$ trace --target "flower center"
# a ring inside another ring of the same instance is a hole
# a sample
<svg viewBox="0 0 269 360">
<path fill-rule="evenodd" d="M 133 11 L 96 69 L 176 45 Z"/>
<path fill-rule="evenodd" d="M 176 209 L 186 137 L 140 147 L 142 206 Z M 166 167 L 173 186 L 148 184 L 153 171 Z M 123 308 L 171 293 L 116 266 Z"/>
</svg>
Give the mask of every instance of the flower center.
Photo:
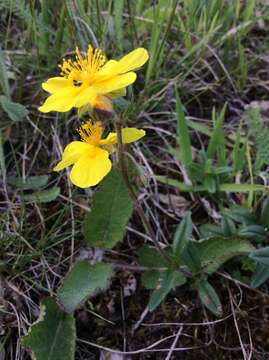
<svg viewBox="0 0 269 360">
<path fill-rule="evenodd" d="M 89 45 L 87 53 L 87 56 L 81 54 L 78 48 L 76 48 L 76 52 L 75 61 L 69 59 L 67 60 L 63 59 L 63 63 L 58 65 L 61 70 L 60 75 L 64 76 L 64 77 L 72 80 L 75 87 L 79 87 L 86 82 L 89 86 L 93 80 L 93 76 L 102 68 L 106 61 L 105 57 L 100 49 L 94 49 Z"/>
<path fill-rule="evenodd" d="M 77 130 L 80 136 L 82 141 L 86 142 L 92 145 L 98 146 L 99 143 L 101 139 L 103 132 L 103 128 L 101 122 L 99 121 L 95 123 L 90 121 L 89 121 L 85 123 L 80 127 Z"/>
</svg>

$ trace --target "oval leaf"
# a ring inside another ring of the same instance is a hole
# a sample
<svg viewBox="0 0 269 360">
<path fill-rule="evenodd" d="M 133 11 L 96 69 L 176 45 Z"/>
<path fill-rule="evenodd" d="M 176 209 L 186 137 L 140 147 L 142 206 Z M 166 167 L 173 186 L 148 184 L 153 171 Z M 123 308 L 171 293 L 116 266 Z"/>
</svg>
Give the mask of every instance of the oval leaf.
<svg viewBox="0 0 269 360">
<path fill-rule="evenodd" d="M 93 204 L 91 212 L 87 216 L 84 222 L 83 230 L 86 242 L 91 246 L 106 248 L 112 248 L 117 242 L 122 241 L 126 225 L 132 213 L 133 208 L 133 204 L 121 174 L 114 168 L 104 180 L 95 194 L 93 200 Z"/>
<path fill-rule="evenodd" d="M 47 298 L 42 302 L 40 315 L 38 321 L 32 325 L 28 334 L 22 340 L 23 345 L 32 349 L 33 358 L 37 360 L 74 360 L 76 335 L 75 322 L 73 316 L 63 313 L 52 298 Z"/>
<path fill-rule="evenodd" d="M 229 238 L 221 237 L 214 237 L 202 241 L 197 243 L 199 254 L 200 252 L 201 261 L 203 266 L 203 270 L 208 273 L 212 273 L 216 271 L 220 266 L 230 259 L 235 256 L 249 254 L 255 248 L 248 242 L 249 241 L 234 237 Z"/>
<path fill-rule="evenodd" d="M 180 257 L 181 254 L 184 249 L 191 238 L 192 234 L 192 225 L 191 212 L 187 212 L 181 221 L 177 228 L 174 236 L 173 243 L 172 248 L 173 246 L 173 252 L 176 257 Z"/>
<path fill-rule="evenodd" d="M 186 282 L 186 278 L 180 273 L 176 271 L 170 270 L 168 270 L 160 274 L 160 276 L 157 288 L 153 292 L 151 295 L 149 302 L 149 310 L 152 311 L 156 308 L 171 290 L 176 287 L 182 285 Z"/>
<path fill-rule="evenodd" d="M 26 117 L 28 113 L 28 110 L 22 105 L 18 103 L 14 102 L 13 102 L 6 96 L 2 95 L 1 97 L 0 95 L 0 103 L 3 109 L 7 114 L 12 121 L 17 122 L 22 121 L 24 117 Z"/>
<path fill-rule="evenodd" d="M 41 188 L 47 185 L 48 181 L 48 176 L 46 175 L 41 175 L 39 176 L 30 176 L 24 179 L 21 177 L 10 177 L 7 179 L 9 184 L 19 189 L 24 190 L 36 190 Z"/>
<path fill-rule="evenodd" d="M 249 257 L 257 262 L 265 265 L 269 265 L 269 246 L 262 248 L 254 251 L 249 254 Z"/>
<path fill-rule="evenodd" d="M 251 282 L 251 286 L 255 288 L 259 286 L 265 282 L 269 277 L 269 266 L 264 264 L 258 263 L 255 271 L 252 277 Z"/>
<path fill-rule="evenodd" d="M 57 198 L 60 193 L 60 188 L 57 186 L 56 186 L 49 189 L 33 193 L 34 194 L 26 194 L 22 196 L 22 199 L 26 202 L 33 202 L 46 203 L 52 201 L 53 201 Z"/>
<path fill-rule="evenodd" d="M 210 285 L 208 281 L 204 280 L 203 280 L 197 285 L 199 296 L 203 304 L 213 313 L 218 316 L 220 316 L 222 312 L 222 308 L 219 297 L 218 296 L 214 288 Z"/>
<path fill-rule="evenodd" d="M 108 280 L 112 274 L 112 266 L 109 264 L 101 263 L 97 263 L 93 265 L 85 261 L 77 262 L 65 278 L 62 287 L 58 291 L 58 298 L 60 303 L 64 308 L 68 312 L 73 312 L 80 303 L 84 301 L 89 297 L 97 293 L 98 291 L 106 289 L 108 285 Z"/>
</svg>

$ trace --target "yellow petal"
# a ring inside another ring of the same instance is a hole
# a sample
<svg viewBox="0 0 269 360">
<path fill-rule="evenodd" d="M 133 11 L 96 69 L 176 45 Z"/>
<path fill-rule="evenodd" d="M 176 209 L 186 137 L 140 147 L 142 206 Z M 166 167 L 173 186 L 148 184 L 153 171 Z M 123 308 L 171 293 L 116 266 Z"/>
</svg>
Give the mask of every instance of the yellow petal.
<svg viewBox="0 0 269 360">
<path fill-rule="evenodd" d="M 127 72 L 132 71 L 139 68 L 145 64 L 149 57 L 147 50 L 143 48 L 137 48 L 131 52 L 126 55 L 118 61 L 117 68 L 120 69 L 120 73 L 124 73 Z"/>
<path fill-rule="evenodd" d="M 117 143 L 117 134 L 114 132 L 110 132 L 106 138 L 101 140 L 100 140 L 99 144 L 102 145 L 112 145 Z"/>
<path fill-rule="evenodd" d="M 125 144 L 131 143 L 136 141 L 140 139 L 145 136 L 146 133 L 145 130 L 141 129 L 133 128 L 123 128 L 122 131 L 122 142 Z"/>
<path fill-rule="evenodd" d="M 112 165 L 109 157 L 109 153 L 106 151 L 95 146 L 94 152 L 94 156 L 84 156 L 79 159 L 74 165 L 71 171 L 70 176 L 72 183 L 79 187 L 84 188 L 94 186 L 100 182 L 107 174 L 111 169 Z"/>
<path fill-rule="evenodd" d="M 134 142 L 145 136 L 146 132 L 142 129 L 130 128 L 123 128 L 122 131 L 122 140 L 123 144 L 126 144 Z M 110 132 L 106 138 L 101 140 L 100 143 L 100 145 L 113 145 L 117 143 L 117 136 L 116 132 Z"/>
<path fill-rule="evenodd" d="M 71 165 L 76 162 L 79 158 L 86 154 L 90 154 L 92 150 L 93 146 L 85 142 L 79 141 L 74 141 L 67 145 L 63 152 L 62 159 L 54 168 L 53 170 L 55 171 L 59 171 Z"/>
<path fill-rule="evenodd" d="M 123 89 L 119 89 L 107 94 L 107 96 L 111 98 L 112 99 L 117 99 L 115 98 L 126 96 L 126 88 L 121 88 Z"/>
<path fill-rule="evenodd" d="M 56 92 L 72 85 L 72 81 L 69 80 L 71 79 L 67 79 L 62 77 L 55 77 L 47 80 L 46 82 L 42 83 L 42 88 L 46 91 L 53 94 L 54 93 Z"/>
<path fill-rule="evenodd" d="M 143 48 L 139 48 L 134 50 L 125 56 L 123 57 L 118 61 L 112 60 L 108 61 L 98 73 L 99 82 L 100 81 L 104 81 L 104 80 L 115 76 L 116 75 L 121 74 L 138 69 L 139 68 L 145 64 L 149 57 L 147 50 Z"/>
<path fill-rule="evenodd" d="M 64 112 L 68 111 L 75 105 L 73 105 L 77 94 L 77 90 L 73 87 L 67 87 L 62 90 L 58 91 L 47 98 L 43 105 L 39 107 L 39 111 L 46 113 L 52 111 Z"/>
<path fill-rule="evenodd" d="M 99 72 L 99 74 L 101 73 L 102 75 L 110 73 L 114 69 L 118 62 L 119 61 L 114 60 L 110 60 L 106 62 L 104 66 L 103 66 Z"/>
<path fill-rule="evenodd" d="M 107 94 L 120 89 L 124 88 L 129 85 L 135 82 L 136 78 L 136 74 L 134 72 L 130 72 L 125 74 L 115 76 L 107 80 L 100 82 L 96 83 L 94 86 L 95 90 L 100 94 Z"/>
<path fill-rule="evenodd" d="M 86 88 L 85 88 L 79 92 L 74 102 L 74 106 L 78 108 L 90 103 L 91 104 L 93 104 L 95 101 L 97 94 L 96 89 L 92 87 L 88 87 Z"/>
</svg>

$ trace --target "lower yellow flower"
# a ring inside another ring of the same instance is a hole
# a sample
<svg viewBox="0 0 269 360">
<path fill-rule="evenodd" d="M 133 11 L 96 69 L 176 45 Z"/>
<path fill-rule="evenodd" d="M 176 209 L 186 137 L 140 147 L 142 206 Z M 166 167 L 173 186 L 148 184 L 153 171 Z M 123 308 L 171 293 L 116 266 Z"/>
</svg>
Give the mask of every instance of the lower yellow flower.
<svg viewBox="0 0 269 360">
<path fill-rule="evenodd" d="M 93 186 L 99 183 L 108 173 L 111 169 L 112 165 L 109 155 L 112 149 L 112 145 L 117 144 L 117 134 L 114 132 L 110 132 L 106 138 L 102 139 L 103 131 L 104 130 L 100 122 L 86 122 L 78 130 L 82 141 L 74 141 L 67 145 L 63 153 L 61 161 L 55 166 L 54 171 L 59 171 L 71 165 L 73 165 L 70 175 L 70 179 L 77 187 L 85 188 Z M 124 128 L 122 131 L 122 140 L 124 144 L 131 143 L 145 136 L 145 131 L 141 129 L 131 128 Z"/>
</svg>

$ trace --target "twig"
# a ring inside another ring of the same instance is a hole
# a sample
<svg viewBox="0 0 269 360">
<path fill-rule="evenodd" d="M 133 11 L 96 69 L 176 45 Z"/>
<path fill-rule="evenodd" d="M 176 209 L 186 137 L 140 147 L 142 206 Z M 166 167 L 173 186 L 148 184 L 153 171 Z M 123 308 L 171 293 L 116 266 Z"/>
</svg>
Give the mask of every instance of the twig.
<svg viewBox="0 0 269 360">
<path fill-rule="evenodd" d="M 183 326 L 181 326 L 178 331 L 171 347 L 168 354 L 167 355 L 165 359 L 166 360 L 170 360 L 171 357 L 176 347 L 177 341 L 178 343 L 179 336 L 180 336 L 182 332 Z"/>
</svg>

